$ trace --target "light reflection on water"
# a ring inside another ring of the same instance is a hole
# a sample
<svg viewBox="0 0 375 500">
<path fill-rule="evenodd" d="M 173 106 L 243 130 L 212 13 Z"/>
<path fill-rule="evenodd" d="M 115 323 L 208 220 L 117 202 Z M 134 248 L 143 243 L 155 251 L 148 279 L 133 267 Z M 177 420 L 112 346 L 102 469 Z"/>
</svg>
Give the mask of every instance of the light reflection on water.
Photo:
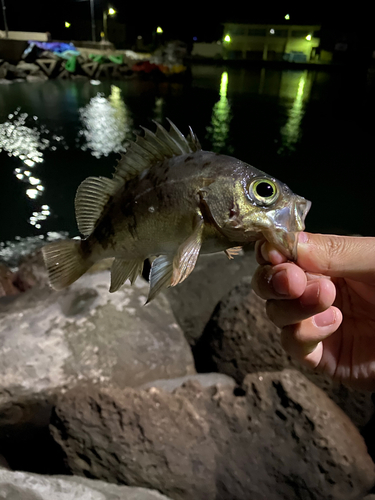
<svg viewBox="0 0 375 500">
<path fill-rule="evenodd" d="M 231 109 L 227 96 L 228 82 L 228 74 L 226 71 L 221 74 L 220 92 L 219 90 L 220 99 L 214 106 L 212 110 L 211 121 L 210 125 L 206 127 L 207 133 L 206 138 L 210 141 L 214 152 L 222 152 L 233 153 L 233 147 L 229 145 L 229 141 L 230 123 L 232 118 Z"/>
<path fill-rule="evenodd" d="M 133 121 L 129 111 L 121 96 L 121 91 L 119 87 L 111 84 L 111 93 L 107 99 L 101 92 L 90 100 L 89 104 L 79 110 L 80 118 L 84 128 L 78 134 L 84 137 L 85 142 L 81 147 L 82 151 L 91 150 L 91 154 L 97 158 L 108 155 L 113 152 L 117 153 L 126 151 L 124 145 L 127 138 L 130 138 Z"/>
<path fill-rule="evenodd" d="M 45 189 L 41 179 L 32 173 L 32 168 L 44 162 L 43 151 L 49 149 L 53 151 L 57 149 L 54 143 L 59 143 L 63 141 L 63 137 L 54 134 L 50 136 L 50 132 L 45 126 L 36 127 L 27 125 L 35 125 L 38 121 L 38 117 L 34 115 L 30 120 L 28 113 L 20 113 L 20 108 L 8 115 L 8 120 L 0 125 L 0 151 L 6 151 L 9 155 L 17 158 L 22 161 L 21 166 L 13 170 L 17 179 L 26 184 L 25 195 L 33 201 L 42 195 Z M 42 227 L 40 222 L 46 219 L 51 213 L 48 205 L 43 205 L 40 207 L 34 206 L 35 211 L 29 219 L 29 223 L 39 230 Z"/>
<path fill-rule="evenodd" d="M 277 152 L 280 154 L 295 151 L 297 144 L 301 138 L 301 132 L 302 130 L 301 123 L 305 113 L 305 103 L 309 98 L 311 87 L 311 73 L 310 78 L 307 69 L 299 74 L 289 74 L 287 80 L 282 78 L 280 88 L 280 97 L 293 98 L 293 103 L 287 112 L 288 118 L 284 126 L 279 130 L 282 138 L 282 145 Z"/>
</svg>

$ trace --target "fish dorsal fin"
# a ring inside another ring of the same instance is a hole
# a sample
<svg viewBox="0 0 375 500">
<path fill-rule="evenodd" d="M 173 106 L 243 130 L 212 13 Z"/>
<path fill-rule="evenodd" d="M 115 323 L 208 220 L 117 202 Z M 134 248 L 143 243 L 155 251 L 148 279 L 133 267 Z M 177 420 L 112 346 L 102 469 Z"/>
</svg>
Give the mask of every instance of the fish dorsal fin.
<svg viewBox="0 0 375 500">
<path fill-rule="evenodd" d="M 198 139 L 190 128 L 190 136 L 188 141 L 184 136 L 172 122 L 168 120 L 171 126 L 169 132 L 163 127 L 159 123 L 155 122 L 157 127 L 156 134 L 145 128 L 141 127 L 144 131 L 144 137 L 137 136 L 136 141 L 131 141 L 129 146 L 126 152 L 119 161 L 114 174 L 114 180 L 120 182 L 125 182 L 139 175 L 142 171 L 167 158 L 197 151 L 201 149 Z"/>
<path fill-rule="evenodd" d="M 118 183 L 114 180 L 103 177 L 88 177 L 78 187 L 75 199 L 75 209 L 77 222 L 79 231 L 86 237 L 91 234 L 107 203 L 119 187 Z"/>
</svg>

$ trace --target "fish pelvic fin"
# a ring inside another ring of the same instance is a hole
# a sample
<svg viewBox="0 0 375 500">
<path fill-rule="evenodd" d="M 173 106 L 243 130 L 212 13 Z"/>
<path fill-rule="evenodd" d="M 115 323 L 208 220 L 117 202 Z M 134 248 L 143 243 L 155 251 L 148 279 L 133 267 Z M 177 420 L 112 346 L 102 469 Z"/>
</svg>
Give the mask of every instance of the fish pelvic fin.
<svg viewBox="0 0 375 500">
<path fill-rule="evenodd" d="M 195 266 L 201 249 L 204 224 L 203 217 L 200 215 L 197 221 L 193 232 L 191 236 L 181 244 L 173 260 L 173 270 L 171 286 L 175 286 L 185 280 L 193 270 Z"/>
<path fill-rule="evenodd" d="M 150 284 L 150 288 L 148 297 L 146 303 L 147 304 L 157 296 L 163 288 L 166 288 L 170 286 L 173 272 L 173 256 L 169 255 L 163 255 L 156 258 L 153 262 L 151 268 L 149 280 Z"/>
<path fill-rule="evenodd" d="M 124 284 L 127 279 L 129 279 L 132 285 L 135 281 L 138 276 L 142 274 L 144 262 L 143 259 L 134 260 L 128 261 L 124 259 L 119 258 L 115 258 L 112 265 L 111 270 L 111 280 L 110 291 L 111 293 L 116 291 Z"/>
<path fill-rule="evenodd" d="M 44 260 L 48 273 L 49 281 L 52 288 L 56 290 L 61 290 L 70 285 L 83 275 L 92 265 L 88 264 L 83 255 L 81 249 L 81 241 L 67 240 L 66 241 L 54 242 L 42 248 L 42 252 Z"/>
<path fill-rule="evenodd" d="M 126 152 L 121 158 L 118 163 L 114 175 L 113 181 L 124 183 L 137 176 L 144 170 L 165 159 L 194 152 L 201 149 L 200 143 L 195 135 L 190 128 L 190 136 L 188 141 L 184 136 L 169 119 L 170 127 L 169 133 L 160 123 L 154 122 L 157 127 L 155 134 L 146 128 L 141 127 L 144 131 L 144 136 L 137 136 L 136 141 L 131 141 Z"/>
<path fill-rule="evenodd" d="M 229 260 L 233 260 L 235 256 L 239 255 L 242 249 L 242 246 L 239 246 L 235 247 L 229 248 L 224 251 L 227 256 Z"/>
</svg>

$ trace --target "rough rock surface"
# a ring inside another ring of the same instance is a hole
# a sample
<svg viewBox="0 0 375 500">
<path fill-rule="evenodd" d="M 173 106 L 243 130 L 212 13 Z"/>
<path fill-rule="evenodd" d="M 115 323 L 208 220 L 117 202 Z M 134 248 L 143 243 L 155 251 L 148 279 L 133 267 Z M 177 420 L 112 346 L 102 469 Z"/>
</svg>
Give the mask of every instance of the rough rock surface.
<svg viewBox="0 0 375 500">
<path fill-rule="evenodd" d="M 142 385 L 139 389 L 147 389 L 153 387 L 160 389 L 166 392 L 170 392 L 190 381 L 197 381 L 203 387 L 210 387 L 215 385 L 219 385 L 230 386 L 234 388 L 236 384 L 235 380 L 228 376 L 224 374 L 218 373 L 200 373 L 202 374 L 189 375 L 184 377 L 180 377 L 172 379 L 164 379 L 152 381 Z"/>
<path fill-rule="evenodd" d="M 126 484 L 156 489 L 176 500 L 301 500 L 355 500 L 368 493 L 375 480 L 374 465 L 367 453 L 362 437 L 346 415 L 318 388 L 297 371 L 286 370 L 282 372 L 251 374 L 245 378 L 242 394 L 230 387 L 222 386 L 203 388 L 196 382 L 190 382 L 171 394 L 154 388 L 148 390 L 126 389 L 121 391 L 113 388 L 83 392 L 76 389 L 62 396 L 56 408 L 51 428 L 54 437 L 63 449 L 72 473 Z"/>
<path fill-rule="evenodd" d="M 269 371 L 280 370 L 291 366 L 300 370 L 312 381 L 326 392 L 350 417 L 357 426 L 361 428 L 367 423 L 374 411 L 374 406 L 371 400 L 371 394 L 349 389 L 342 385 L 332 382 L 329 378 L 303 367 L 288 356 L 281 347 L 279 331 L 268 318 L 265 312 L 265 302 L 252 291 L 250 279 L 245 277 L 217 306 L 199 342 L 194 349 L 197 371 L 202 372 L 218 371 L 232 377 L 239 383 L 243 380 L 247 373 L 254 373 L 258 371 Z"/>
<path fill-rule="evenodd" d="M 119 486 L 85 478 L 68 476 L 63 477 L 55 476 L 44 476 L 22 472 L 13 472 L 0 468 L 0 498 L 8 500 L 168 500 L 168 498 L 156 491 L 125 486 Z"/>
<path fill-rule="evenodd" d="M 253 249 L 248 249 L 230 261 L 223 252 L 207 255 L 201 255 L 193 272 L 181 286 L 172 287 L 166 290 L 165 294 L 169 301 L 176 318 L 190 344 L 194 345 L 198 341 L 218 302 L 245 276 L 252 276 L 257 266 Z"/>
<path fill-rule="evenodd" d="M 5 297 L 0 300 L 0 447 L 12 467 L 20 469 L 21 465 L 17 460 L 28 454 L 32 458 L 33 448 L 38 440 L 46 443 L 46 453 L 51 451 L 46 431 L 54 399 L 60 392 L 73 387 L 99 383 L 118 387 L 137 386 L 155 379 L 173 378 L 195 373 L 193 360 L 190 348 L 170 309 L 168 301 L 161 295 L 145 307 L 148 284 L 139 278 L 133 287 L 127 286 L 113 295 L 108 292 L 109 272 L 87 274 L 65 291 L 55 292 L 48 288 L 35 288 L 13 297 Z M 14 440 L 29 442 L 29 452 L 14 445 Z"/>
<path fill-rule="evenodd" d="M 58 387 L 68 387 L 76 384 L 78 380 L 109 383 L 122 387 L 139 385 L 155 379 L 175 377 L 195 373 L 190 349 L 170 310 L 167 300 L 162 295 L 145 307 L 148 285 L 140 278 L 133 287 L 126 286 L 113 295 L 108 292 L 109 277 L 107 271 L 83 277 L 66 290 L 56 293 L 47 288 L 31 290 L 0 306 L 0 388 L 32 393 Z"/>
<path fill-rule="evenodd" d="M 0 297 L 11 295 L 16 295 L 21 292 L 14 284 L 16 277 L 14 273 L 5 265 L 0 262 Z"/>
</svg>

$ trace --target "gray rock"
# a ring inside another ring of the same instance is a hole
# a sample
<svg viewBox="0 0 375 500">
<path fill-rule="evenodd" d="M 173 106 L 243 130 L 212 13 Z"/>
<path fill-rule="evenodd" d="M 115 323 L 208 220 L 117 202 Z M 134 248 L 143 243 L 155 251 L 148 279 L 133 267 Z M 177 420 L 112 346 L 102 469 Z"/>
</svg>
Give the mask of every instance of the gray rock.
<svg viewBox="0 0 375 500">
<path fill-rule="evenodd" d="M 157 379 L 178 377 L 195 373 L 191 351 L 180 328 L 175 321 L 168 302 L 162 295 L 144 307 L 148 291 L 148 284 L 142 279 L 138 279 L 134 287 L 126 286 L 114 294 L 108 293 L 109 273 L 103 271 L 95 274 L 87 274 L 66 290 L 54 293 L 50 288 L 34 288 L 16 297 L 5 297 L 0 300 L 0 436 L 15 426 L 20 433 L 20 427 L 36 422 L 39 427 L 48 424 L 49 412 L 55 396 L 62 391 L 80 385 L 100 383 L 119 387 L 136 386 Z"/>
<path fill-rule="evenodd" d="M 0 498 L 8 500 L 122 500 L 168 500 L 168 498 L 156 491 L 125 486 L 119 486 L 85 478 L 66 476 L 44 476 L 22 472 L 12 472 L 0 468 Z"/>
<path fill-rule="evenodd" d="M 281 348 L 279 329 L 272 324 L 265 312 L 265 302 L 252 291 L 250 280 L 245 278 L 219 303 L 211 319 L 208 323 L 199 343 L 194 348 L 197 371 L 218 371 L 228 375 L 240 383 L 248 373 L 255 373 L 259 371 L 273 371 L 291 367 L 299 369 L 313 382 L 325 391 L 348 415 L 359 428 L 363 427 L 369 420 L 374 411 L 374 406 L 371 400 L 371 394 L 350 389 L 340 384 L 334 383 L 327 377 L 304 367 L 289 357 Z"/>
<path fill-rule="evenodd" d="M 51 427 L 52 434 L 65 453 L 68 465 L 73 473 L 125 484 L 156 489 L 176 500 L 287 500 L 355 500 L 368 493 L 375 480 L 374 466 L 360 434 L 344 413 L 318 388 L 297 371 L 286 370 L 282 372 L 252 374 L 245 377 L 243 393 L 221 385 L 203 388 L 196 382 L 190 382 L 170 394 L 154 387 L 147 390 L 128 388 L 121 391 L 114 388 L 87 391 L 73 390 L 61 397 L 56 407 Z"/>
<path fill-rule="evenodd" d="M 26 76 L 26 80 L 29 82 L 39 82 L 46 81 L 48 80 L 48 76 L 44 74 L 44 73 L 40 71 L 38 74 L 29 74 Z"/>
<path fill-rule="evenodd" d="M 17 67 L 18 69 L 29 73 L 32 74 L 40 71 L 40 67 L 36 64 L 32 63 L 28 63 L 24 61 L 19 61 L 17 65 Z"/>
<path fill-rule="evenodd" d="M 203 387 L 209 387 L 213 386 L 218 385 L 228 386 L 233 388 L 237 385 L 234 379 L 224 374 L 218 373 L 202 373 L 204 374 L 188 375 L 188 376 L 171 379 L 165 379 L 152 381 L 142 385 L 139 389 L 147 389 L 153 387 L 157 388 L 166 392 L 173 392 L 176 388 L 180 387 L 186 383 L 190 381 L 197 381 Z"/>
<path fill-rule="evenodd" d="M 10 84 L 13 82 L 10 80 L 5 79 L 7 78 L 0 78 L 0 85 L 4 84 L 7 85 L 5 84 Z"/>
<path fill-rule="evenodd" d="M 200 256 L 193 272 L 185 282 L 180 286 L 173 287 L 166 290 L 165 294 L 169 301 L 176 318 L 190 344 L 194 345 L 198 341 L 218 302 L 245 276 L 251 277 L 257 266 L 253 250 L 249 249 L 229 261 L 224 252 Z"/>
</svg>

